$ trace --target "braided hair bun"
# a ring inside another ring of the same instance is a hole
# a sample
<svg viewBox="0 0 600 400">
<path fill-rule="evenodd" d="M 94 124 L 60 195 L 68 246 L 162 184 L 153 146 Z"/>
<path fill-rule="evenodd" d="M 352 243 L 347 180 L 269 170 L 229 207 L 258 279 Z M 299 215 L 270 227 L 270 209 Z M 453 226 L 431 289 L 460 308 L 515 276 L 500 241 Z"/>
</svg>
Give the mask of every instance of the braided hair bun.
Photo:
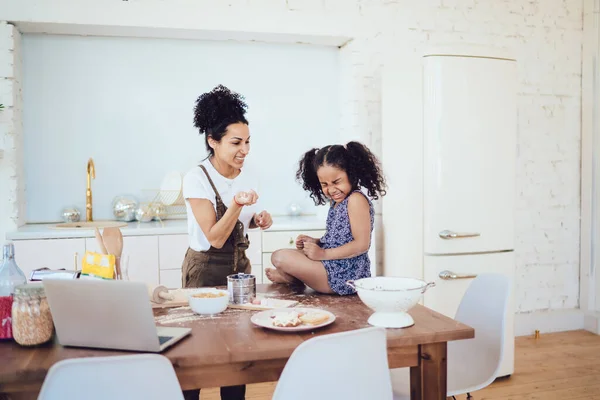
<svg viewBox="0 0 600 400">
<path fill-rule="evenodd" d="M 220 136 L 226 129 L 228 125 L 241 122 L 248 124 L 245 116 L 247 105 L 244 101 L 244 97 L 237 93 L 231 91 L 223 85 L 219 85 L 210 91 L 199 96 L 195 103 L 194 114 L 194 126 L 199 129 L 199 134 L 215 135 Z M 220 140 L 220 137 L 215 139 Z"/>
</svg>

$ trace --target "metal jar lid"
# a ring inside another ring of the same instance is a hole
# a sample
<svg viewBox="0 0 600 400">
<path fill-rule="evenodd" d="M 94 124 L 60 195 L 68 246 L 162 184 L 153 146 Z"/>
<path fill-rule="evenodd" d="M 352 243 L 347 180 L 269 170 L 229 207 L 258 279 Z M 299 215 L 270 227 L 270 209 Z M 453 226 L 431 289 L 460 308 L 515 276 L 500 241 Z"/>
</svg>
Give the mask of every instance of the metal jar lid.
<svg viewBox="0 0 600 400">
<path fill-rule="evenodd" d="M 46 296 L 44 287 L 42 282 L 31 282 L 33 283 L 24 284 L 16 286 L 14 294 L 16 296 L 33 296 L 44 297 Z"/>
<path fill-rule="evenodd" d="M 237 273 L 239 274 L 234 274 L 227 276 L 228 285 L 236 287 L 255 286 L 256 279 L 254 275 L 242 273 Z"/>
</svg>

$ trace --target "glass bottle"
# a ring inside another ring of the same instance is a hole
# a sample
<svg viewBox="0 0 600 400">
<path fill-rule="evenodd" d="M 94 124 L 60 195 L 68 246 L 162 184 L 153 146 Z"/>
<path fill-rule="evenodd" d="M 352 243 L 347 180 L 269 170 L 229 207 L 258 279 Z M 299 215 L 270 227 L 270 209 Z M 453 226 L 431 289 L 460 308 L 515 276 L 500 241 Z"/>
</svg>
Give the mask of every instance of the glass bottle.
<svg viewBox="0 0 600 400">
<path fill-rule="evenodd" d="M 27 283 L 27 279 L 22 271 L 17 265 L 14 259 L 14 244 L 8 243 L 3 246 L 3 259 L 0 268 L 0 339 L 12 339 L 12 306 L 15 287 Z"/>
</svg>

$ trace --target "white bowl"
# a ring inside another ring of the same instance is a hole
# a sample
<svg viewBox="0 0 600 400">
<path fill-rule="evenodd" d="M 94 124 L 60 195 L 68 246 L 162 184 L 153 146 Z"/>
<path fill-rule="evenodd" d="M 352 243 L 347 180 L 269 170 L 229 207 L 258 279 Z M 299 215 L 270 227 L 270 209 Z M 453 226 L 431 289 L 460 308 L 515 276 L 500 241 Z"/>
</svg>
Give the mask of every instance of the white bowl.
<svg viewBox="0 0 600 400">
<path fill-rule="evenodd" d="M 416 305 L 425 291 L 430 287 L 434 287 L 436 283 L 432 282 L 428 283 L 420 279 L 401 277 L 371 277 L 361 279 L 354 281 L 348 281 L 347 284 L 354 288 L 362 302 L 375 312 L 368 318 L 368 323 L 374 326 L 390 328 L 402 328 L 414 325 L 414 319 L 406 312 Z"/>
<path fill-rule="evenodd" d="M 209 315 L 221 313 L 226 310 L 229 303 L 229 291 L 212 288 L 199 288 L 188 293 L 188 300 L 190 308 L 197 314 L 205 314 Z M 222 296 L 216 297 L 195 297 L 193 296 L 201 293 L 222 294 Z"/>
</svg>

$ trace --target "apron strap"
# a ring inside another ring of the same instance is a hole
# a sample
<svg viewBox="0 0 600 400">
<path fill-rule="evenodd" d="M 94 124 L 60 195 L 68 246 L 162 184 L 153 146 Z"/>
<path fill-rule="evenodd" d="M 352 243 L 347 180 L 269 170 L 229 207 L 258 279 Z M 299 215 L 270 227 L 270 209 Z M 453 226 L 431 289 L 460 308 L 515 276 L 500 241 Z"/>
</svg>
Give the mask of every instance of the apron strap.
<svg viewBox="0 0 600 400">
<path fill-rule="evenodd" d="M 204 172 L 207 177 L 210 184 L 215 194 L 217 201 L 223 203 L 220 195 L 209 174 L 206 169 L 203 165 L 199 165 L 200 167 Z"/>
</svg>

